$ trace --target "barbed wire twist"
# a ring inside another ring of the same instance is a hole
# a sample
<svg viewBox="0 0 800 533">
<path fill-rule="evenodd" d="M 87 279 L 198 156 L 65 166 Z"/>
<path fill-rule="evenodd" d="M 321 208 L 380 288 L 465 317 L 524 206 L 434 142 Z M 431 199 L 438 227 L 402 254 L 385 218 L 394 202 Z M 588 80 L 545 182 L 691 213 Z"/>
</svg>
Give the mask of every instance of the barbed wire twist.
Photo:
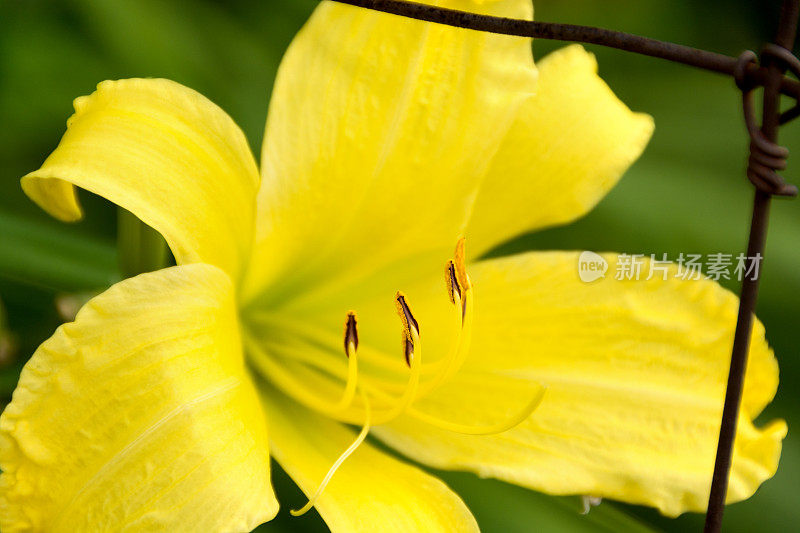
<svg viewBox="0 0 800 533">
<path fill-rule="evenodd" d="M 742 91 L 743 112 L 745 123 L 750 140 L 750 153 L 746 174 L 748 178 L 758 190 L 771 195 L 791 197 L 797 196 L 798 190 L 796 186 L 788 184 L 776 171 L 786 169 L 789 149 L 770 140 L 765 136 L 757 122 L 753 94 L 761 85 L 747 75 L 749 65 L 753 64 L 758 65 L 759 58 L 753 51 L 747 50 L 739 56 L 733 75 L 736 85 Z M 800 61 L 785 48 L 772 44 L 766 44 L 761 51 L 761 60 L 778 61 L 783 67 L 800 77 Z M 781 114 L 779 120 L 781 124 L 785 124 L 800 115 L 800 104 L 796 105 Z"/>
</svg>

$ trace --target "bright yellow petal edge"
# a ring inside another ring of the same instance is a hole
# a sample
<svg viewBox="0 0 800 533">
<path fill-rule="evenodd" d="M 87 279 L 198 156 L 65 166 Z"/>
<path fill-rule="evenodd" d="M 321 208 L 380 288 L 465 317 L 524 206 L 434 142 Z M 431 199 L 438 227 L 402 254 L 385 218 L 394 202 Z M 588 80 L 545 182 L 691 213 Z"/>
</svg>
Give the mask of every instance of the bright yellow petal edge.
<svg viewBox="0 0 800 533">
<path fill-rule="evenodd" d="M 172 531 L 248 531 L 275 516 L 278 507 L 269 478 L 269 452 L 264 414 L 242 357 L 232 284 L 226 274 L 211 265 L 195 264 L 146 274 L 121 282 L 85 305 L 73 323 L 65 324 L 37 350 L 24 369 L 13 399 L 0 418 L 0 529 L 6 533 L 26 531 L 117 531 L 121 530 Z"/>
<path fill-rule="evenodd" d="M 82 216 L 75 190 L 76 186 L 97 194 L 124 208 L 161 233 L 169 244 L 179 264 L 202 262 L 221 267 L 236 281 L 249 257 L 255 221 L 255 198 L 260 180 L 256 164 L 243 133 L 225 112 L 199 93 L 170 80 L 158 79 L 126 79 L 101 82 L 93 94 L 75 99 L 75 114 L 67 120 L 67 130 L 56 149 L 39 169 L 22 178 L 22 188 L 31 199 L 52 215 L 64 221 L 76 221 Z"/>
<path fill-rule="evenodd" d="M 589 212 L 614 187 L 625 172 L 642 154 L 654 131 L 654 122 L 651 116 L 633 112 L 620 100 L 598 74 L 598 65 L 594 55 L 579 45 L 570 45 L 552 52 L 537 62 L 539 76 L 535 93 L 521 107 L 515 121 L 490 165 L 475 202 L 466 232 L 471 257 L 478 257 L 492 248 L 522 233 L 571 222 Z"/>
</svg>

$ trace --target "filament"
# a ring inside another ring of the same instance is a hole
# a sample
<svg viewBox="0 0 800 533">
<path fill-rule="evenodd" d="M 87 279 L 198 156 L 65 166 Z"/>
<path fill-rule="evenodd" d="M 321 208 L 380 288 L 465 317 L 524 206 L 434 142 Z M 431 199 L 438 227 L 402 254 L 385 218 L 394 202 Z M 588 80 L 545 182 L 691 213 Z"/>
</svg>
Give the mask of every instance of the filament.
<svg viewBox="0 0 800 533">
<path fill-rule="evenodd" d="M 458 333 L 448 352 L 447 357 L 439 362 L 444 364 L 444 368 L 435 375 L 430 382 L 426 383 L 420 395 L 422 397 L 426 396 L 446 383 L 463 365 L 468 353 L 471 340 L 471 333 L 473 321 L 473 307 L 472 290 L 470 288 L 463 291 L 461 297 L 464 299 L 457 299 L 454 308 L 457 315 Z"/>
<path fill-rule="evenodd" d="M 302 515 L 309 511 L 314 505 L 329 483 L 336 472 L 341 466 L 347 458 L 351 456 L 360 446 L 366 438 L 370 430 L 371 424 L 371 411 L 370 404 L 368 399 L 361 389 L 359 389 L 365 408 L 365 419 L 364 424 L 359 434 L 353 442 L 339 457 L 331 467 L 313 495 L 305 505 L 300 510 L 290 510 L 291 515 L 297 517 Z"/>
<path fill-rule="evenodd" d="M 350 423 L 357 423 L 359 418 L 352 416 L 345 416 L 345 412 L 352 402 L 352 398 L 348 389 L 355 388 L 356 378 L 348 379 L 348 383 L 345 387 L 345 391 L 340 400 L 333 406 L 303 384 L 281 365 L 277 363 L 251 338 L 244 337 L 248 348 L 260 356 L 253 358 L 253 362 L 278 385 L 297 400 L 311 408 L 319 411 L 339 420 Z M 357 355 L 350 358 L 348 365 L 348 374 L 357 376 Z"/>
<path fill-rule="evenodd" d="M 403 327 L 403 347 L 406 364 L 410 371 L 405 384 L 378 377 L 359 376 L 358 335 L 355 313 L 349 311 L 344 334 L 344 351 L 348 358 L 347 370 L 331 357 L 310 357 L 302 349 L 283 345 L 280 350 L 289 350 L 287 356 L 311 374 L 306 380 L 296 374 L 300 369 L 292 370 L 271 357 L 253 338 L 245 335 L 246 344 L 260 357 L 253 358 L 253 362 L 288 394 L 307 406 L 343 422 L 364 425 L 361 434 L 333 466 L 315 494 L 304 508 L 292 512 L 296 517 L 308 511 L 340 465 L 363 441 L 371 426 L 389 423 L 405 414 L 419 421 L 440 429 L 467 435 L 491 435 L 508 431 L 525 421 L 541 404 L 547 387 L 541 386 L 521 410 L 506 420 L 488 425 L 468 425 L 444 420 L 413 407 L 415 401 L 432 393 L 450 380 L 463 366 L 469 352 L 474 316 L 473 290 L 465 265 L 464 239 L 459 239 L 453 259 L 448 262 L 445 274 L 446 285 L 453 312 L 453 331 L 446 355 L 423 369 L 422 348 L 419 325 L 402 293 L 398 292 L 394 298 Z M 326 399 L 314 387 L 312 377 L 328 381 L 319 386 L 327 389 L 333 381 L 338 388 L 344 379 L 344 389 L 336 404 Z M 384 358 L 385 352 L 378 351 L 377 365 L 396 374 L 402 363 L 397 359 Z M 320 331 L 298 328 L 299 324 L 285 323 L 286 328 L 319 338 Z M 363 400 L 363 414 L 353 406 L 357 392 Z M 377 400 L 381 405 L 377 410 L 373 407 L 370 400 Z M 329 341 L 320 339 L 324 347 L 330 348 Z M 279 316 L 272 316 L 270 320 L 285 321 Z"/>
<path fill-rule="evenodd" d="M 252 361 L 288 394 L 309 407 L 346 423 L 359 423 L 364 419 L 356 414 L 348 414 L 347 411 L 352 405 L 359 382 L 358 367 L 357 334 L 347 334 L 351 330 L 345 329 L 346 353 L 349 357 L 348 362 L 348 374 L 343 394 L 335 405 L 321 397 L 282 365 L 273 360 L 258 343 L 249 337 L 245 338 L 248 348 L 260 356 Z M 382 395 L 390 406 L 381 412 L 374 423 L 384 423 L 396 419 L 410 407 L 418 393 L 422 364 L 421 342 L 419 336 L 418 325 L 408 309 L 408 316 L 403 315 L 405 332 L 410 336 L 413 349 L 410 359 L 410 373 L 402 394 L 398 399 L 387 395 Z M 310 364 L 321 368 L 315 361 Z M 348 314 L 348 328 L 350 322 L 350 314 Z M 365 385 L 368 390 L 374 389 Z"/>
<path fill-rule="evenodd" d="M 340 400 L 333 408 L 334 411 L 343 411 L 350 407 L 355 396 L 358 382 L 358 353 L 355 343 L 350 342 L 347 349 L 348 355 L 348 373 L 344 392 Z"/>
<path fill-rule="evenodd" d="M 278 327 L 285 331 L 289 331 L 305 338 L 312 344 L 321 345 L 326 350 L 330 350 L 340 337 L 323 329 L 313 327 L 272 314 L 262 313 L 256 316 L 260 325 L 264 327 Z M 377 349 L 373 346 L 369 350 L 379 357 L 360 358 L 360 363 L 379 368 L 392 373 L 396 373 L 407 365 L 390 356 L 387 352 Z M 322 368 L 318 361 L 311 361 L 309 357 L 294 355 L 293 358 Z M 332 365 L 327 365 L 324 369 L 332 373 L 341 374 L 341 371 L 333 370 Z M 285 349 L 286 345 L 281 347 Z"/>
<path fill-rule="evenodd" d="M 398 293 L 396 299 L 399 303 L 399 313 L 404 322 L 405 332 L 410 338 L 406 337 L 405 341 L 410 343 L 411 353 L 406 352 L 406 356 L 410 366 L 410 372 L 408 381 L 404 391 L 400 398 L 396 400 L 394 406 L 375 420 L 375 424 L 385 424 L 397 418 L 410 408 L 412 403 L 416 399 L 419 386 L 422 363 L 422 348 L 418 326 L 409 309 L 402 294 Z"/>
<path fill-rule="evenodd" d="M 441 429 L 457 433 L 469 435 L 490 435 L 502 433 L 511 429 L 519 425 L 523 422 L 538 408 L 542 401 L 546 390 L 546 386 L 541 386 L 526 406 L 509 419 L 499 423 L 485 426 L 474 426 L 456 423 L 444 420 L 438 418 L 413 408 L 407 410 L 408 415 L 420 421 Z"/>
</svg>

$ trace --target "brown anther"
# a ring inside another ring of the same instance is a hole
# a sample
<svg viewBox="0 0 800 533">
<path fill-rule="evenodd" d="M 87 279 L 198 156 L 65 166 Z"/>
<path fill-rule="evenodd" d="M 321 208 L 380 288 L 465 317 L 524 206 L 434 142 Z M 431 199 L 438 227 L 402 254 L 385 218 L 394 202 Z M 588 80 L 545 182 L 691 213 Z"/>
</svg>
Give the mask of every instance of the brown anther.
<svg viewBox="0 0 800 533">
<path fill-rule="evenodd" d="M 462 293 L 460 285 L 457 278 L 454 262 L 449 260 L 446 270 L 445 277 L 449 298 L 454 305 L 461 301 Z"/>
<path fill-rule="evenodd" d="M 409 340 L 412 338 L 410 330 L 413 327 L 417 335 L 419 335 L 420 331 L 419 325 L 411 312 L 404 295 L 398 292 L 396 296 L 396 300 L 398 309 L 398 313 L 403 321 L 406 329 L 406 335 Z"/>
<path fill-rule="evenodd" d="M 398 314 L 402 320 L 404 329 L 403 334 L 403 340 L 404 354 L 406 362 L 410 368 L 414 353 L 414 336 L 419 336 L 420 332 L 419 325 L 417 321 L 414 317 L 406 301 L 405 296 L 399 292 L 396 295 L 396 302 Z"/>
<path fill-rule="evenodd" d="M 344 347 L 345 353 L 348 358 L 351 356 L 350 349 L 351 344 L 357 350 L 359 341 L 358 339 L 357 322 L 355 313 L 351 311 L 348 314 L 345 326 L 344 337 Z"/>
</svg>

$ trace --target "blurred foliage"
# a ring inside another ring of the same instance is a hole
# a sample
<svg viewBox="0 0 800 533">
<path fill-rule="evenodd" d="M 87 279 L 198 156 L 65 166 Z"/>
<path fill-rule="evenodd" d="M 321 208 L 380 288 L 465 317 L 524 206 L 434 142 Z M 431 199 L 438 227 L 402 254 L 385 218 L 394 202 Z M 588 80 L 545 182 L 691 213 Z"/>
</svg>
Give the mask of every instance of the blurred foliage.
<svg viewBox="0 0 800 533">
<path fill-rule="evenodd" d="M 83 194 L 87 217 L 81 224 L 67 226 L 51 221 L 23 196 L 17 178 L 38 167 L 62 136 L 74 97 L 90 93 L 100 80 L 135 76 L 168 77 L 202 92 L 230 113 L 244 131 L 258 154 L 271 86 L 283 51 L 316 4 L 313 0 L 218 1 L 120 0 L 0 0 L 0 295 L 7 308 L 7 330 L 14 334 L 19 358 L 0 366 L 0 406 L 8 400 L 24 360 L 61 322 L 54 302 L 60 294 L 100 290 L 119 278 L 115 245 L 116 211 L 104 201 Z M 737 253 L 745 247 L 752 189 L 743 177 L 747 142 L 740 114 L 739 98 L 730 79 L 651 59 L 594 47 L 603 77 L 630 107 L 653 114 L 658 130 L 644 157 L 595 211 L 574 225 L 520 238 L 494 252 L 498 254 L 531 249 L 591 249 L 639 253 L 722 252 Z M 728 508 L 725 531 L 786 531 L 800 523 L 796 486 L 800 473 L 800 440 L 793 428 L 800 422 L 800 358 L 794 343 L 800 307 L 800 249 L 794 244 L 800 232 L 800 203 L 775 201 L 759 310 L 781 364 L 782 379 L 778 396 L 762 418 L 784 417 L 791 424 L 778 474 L 747 501 Z M 707 1 L 542 0 L 536 3 L 537 19 L 610 27 L 735 55 L 768 39 L 777 14 L 777 2 Z M 651 527 L 667 531 L 699 530 L 703 516 L 691 514 L 671 521 L 648 509 L 606 502 L 582 517 L 578 498 L 553 498 L 463 473 L 442 473 L 443 478 L 466 499 L 485 531 L 642 531 Z M 293 520 L 285 510 L 302 503 L 302 496 L 277 467 L 275 484 L 285 504 L 279 518 L 264 530 L 320 531 L 324 527 L 316 514 Z M 800 145 L 800 129 L 792 124 L 782 131 L 781 141 L 791 147 Z M 537 58 L 560 44 L 536 41 L 534 49 Z"/>
</svg>

